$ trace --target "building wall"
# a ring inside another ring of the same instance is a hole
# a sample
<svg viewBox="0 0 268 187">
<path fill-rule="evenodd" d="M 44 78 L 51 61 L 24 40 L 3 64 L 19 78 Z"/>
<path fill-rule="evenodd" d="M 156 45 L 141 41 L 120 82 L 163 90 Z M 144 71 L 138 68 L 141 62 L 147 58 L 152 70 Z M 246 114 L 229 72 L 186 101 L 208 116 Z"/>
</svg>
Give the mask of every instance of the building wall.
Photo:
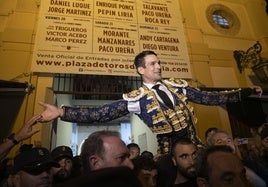
<svg viewBox="0 0 268 187">
<path fill-rule="evenodd" d="M 180 6 L 177 10 L 181 12 L 183 20 L 177 20 L 183 22 L 185 35 L 194 79 L 197 85 L 203 84 L 209 87 L 225 85 L 244 87 L 252 85 L 247 76 L 253 72 L 239 74 L 236 63 L 232 55 L 234 50 L 246 50 L 258 40 L 263 47 L 262 55 L 268 57 L 268 17 L 265 11 L 265 1 L 261 0 L 202 0 L 198 1 L 194 0 L 179 0 Z M 35 90 L 25 99 L 17 118 L 13 130 L 15 133 L 20 128 L 22 124 L 34 114 L 43 110 L 37 103 L 46 100 L 47 88 L 52 87 L 53 78 L 51 74 L 32 74 L 30 70 L 31 56 L 33 47 L 34 43 L 35 29 L 37 22 L 40 0 L 0 0 L 0 7 L 0 79 L 7 80 L 13 80 L 21 82 L 29 82 L 35 86 Z M 238 17 L 240 21 L 240 29 L 238 33 L 234 35 L 228 35 L 220 33 L 213 28 L 208 22 L 206 13 L 208 7 L 212 4 L 221 4 L 231 9 Z M 195 105 L 197 116 L 199 120 L 197 126 L 197 131 L 203 140 L 205 130 L 211 126 L 218 126 L 230 131 L 229 123 L 224 110 L 220 108 Z M 42 131 L 29 140 L 25 141 L 27 143 L 44 142 L 45 136 L 41 134 L 49 134 L 50 129 L 44 128 L 42 123 L 33 128 L 38 128 Z M 235 77 L 234 81 L 215 73 L 215 71 L 225 71 L 227 69 L 231 76 Z M 17 151 L 16 147 L 11 154 Z M 46 142 L 45 146 L 49 146 Z"/>
</svg>

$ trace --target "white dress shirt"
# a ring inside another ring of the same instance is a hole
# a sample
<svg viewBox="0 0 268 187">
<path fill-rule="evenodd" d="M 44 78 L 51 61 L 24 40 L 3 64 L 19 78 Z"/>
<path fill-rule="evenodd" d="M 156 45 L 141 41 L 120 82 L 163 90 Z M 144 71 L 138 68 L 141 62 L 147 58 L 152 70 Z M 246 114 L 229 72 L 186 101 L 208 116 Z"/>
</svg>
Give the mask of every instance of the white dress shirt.
<svg viewBox="0 0 268 187">
<path fill-rule="evenodd" d="M 129 101 L 128 104 L 128 111 L 131 112 L 138 114 L 140 114 L 140 102 L 138 101 Z M 171 93 L 167 88 L 167 87 L 159 82 L 157 84 L 160 84 L 159 89 L 160 89 L 166 93 L 172 102 L 174 106 L 174 99 Z M 156 84 L 145 83 L 143 83 L 147 88 L 151 90 L 155 93 L 158 100 L 159 101 L 162 103 L 164 103 L 160 97 L 157 93 L 155 89 L 152 89 L 152 87 Z"/>
</svg>

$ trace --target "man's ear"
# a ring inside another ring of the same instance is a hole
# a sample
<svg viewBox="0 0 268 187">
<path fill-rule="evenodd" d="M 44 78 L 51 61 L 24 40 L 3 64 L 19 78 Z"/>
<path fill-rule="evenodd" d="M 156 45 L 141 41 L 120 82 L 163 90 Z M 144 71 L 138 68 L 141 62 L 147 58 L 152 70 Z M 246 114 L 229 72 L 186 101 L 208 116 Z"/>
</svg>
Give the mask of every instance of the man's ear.
<svg viewBox="0 0 268 187">
<path fill-rule="evenodd" d="M 206 179 L 201 177 L 197 177 L 196 180 L 197 185 L 198 183 L 198 187 L 204 187 L 209 186 L 206 184 L 208 184 Z"/>
<path fill-rule="evenodd" d="M 176 166 L 177 166 L 174 156 L 172 156 L 172 161 L 175 167 Z"/>
<path fill-rule="evenodd" d="M 140 75 L 144 74 L 144 68 L 141 66 L 140 65 L 137 69 L 137 71 Z"/>
<path fill-rule="evenodd" d="M 88 158 L 89 160 L 90 168 L 92 168 L 96 169 L 100 168 L 101 164 L 101 158 L 95 155 L 93 155 Z"/>
</svg>

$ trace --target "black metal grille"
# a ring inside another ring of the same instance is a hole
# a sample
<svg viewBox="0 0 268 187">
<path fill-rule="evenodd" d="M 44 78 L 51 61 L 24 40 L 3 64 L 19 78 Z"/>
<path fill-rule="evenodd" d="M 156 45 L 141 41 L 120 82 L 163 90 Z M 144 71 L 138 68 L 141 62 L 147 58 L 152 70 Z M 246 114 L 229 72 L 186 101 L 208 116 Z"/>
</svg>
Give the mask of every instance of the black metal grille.
<svg viewBox="0 0 268 187">
<path fill-rule="evenodd" d="M 53 85 L 53 89 L 56 94 L 72 94 L 72 99 L 83 100 L 116 100 L 122 98 L 122 93 L 126 93 L 136 89 L 141 86 L 142 82 L 140 77 L 115 76 L 95 75 L 68 74 L 55 74 L 54 79 Z"/>
</svg>

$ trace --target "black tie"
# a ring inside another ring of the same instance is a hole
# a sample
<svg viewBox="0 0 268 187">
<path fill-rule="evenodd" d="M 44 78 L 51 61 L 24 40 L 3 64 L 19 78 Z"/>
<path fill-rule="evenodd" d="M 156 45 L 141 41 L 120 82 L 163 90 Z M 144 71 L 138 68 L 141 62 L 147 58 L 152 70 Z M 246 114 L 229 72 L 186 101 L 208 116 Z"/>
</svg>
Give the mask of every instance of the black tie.
<svg viewBox="0 0 268 187">
<path fill-rule="evenodd" d="M 169 97 L 168 96 L 165 92 L 159 89 L 160 84 L 156 84 L 158 85 L 155 85 L 151 88 L 155 89 L 160 98 L 162 99 L 166 106 L 167 106 L 171 109 L 173 109 L 173 104 Z"/>
</svg>

